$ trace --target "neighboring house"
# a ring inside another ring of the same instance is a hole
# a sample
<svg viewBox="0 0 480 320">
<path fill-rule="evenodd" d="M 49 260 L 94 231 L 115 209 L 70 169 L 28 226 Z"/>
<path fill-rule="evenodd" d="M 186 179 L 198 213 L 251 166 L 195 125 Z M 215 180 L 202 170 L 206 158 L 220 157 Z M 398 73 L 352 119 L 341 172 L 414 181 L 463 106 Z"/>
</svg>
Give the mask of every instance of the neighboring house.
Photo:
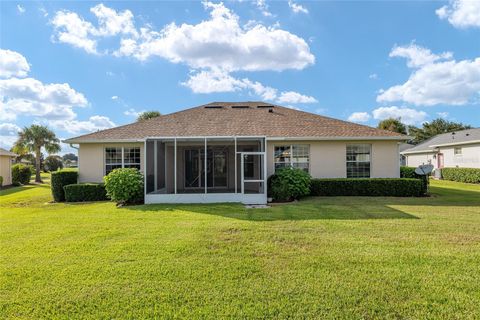
<svg viewBox="0 0 480 320">
<path fill-rule="evenodd" d="M 406 166 L 406 156 L 402 153 L 405 151 L 414 147 L 416 145 L 414 145 L 407 143 L 401 143 L 399 146 L 399 153 L 400 151 L 399 157 L 400 165 L 402 166 Z"/>
<path fill-rule="evenodd" d="M 398 145 L 408 137 L 395 133 L 262 102 L 216 102 L 154 118 L 69 139 L 64 142 L 79 145 L 79 182 L 101 182 L 103 177 L 115 168 L 132 167 L 140 169 L 146 177 L 145 190 L 145 203 L 239 202 L 248 203 L 267 203 L 267 178 L 279 168 L 291 166 L 307 171 L 315 178 L 399 177 Z"/>
<path fill-rule="evenodd" d="M 406 165 L 414 167 L 424 164 L 432 164 L 434 168 L 453 167 L 480 168 L 480 128 L 475 129 L 470 129 L 442 134 L 435 136 L 407 150 L 400 153 L 406 157 Z"/>
<path fill-rule="evenodd" d="M 2 185 L 4 186 L 13 184 L 12 183 L 12 178 L 11 167 L 13 159 L 13 158 L 17 156 L 16 154 L 6 150 L 2 148 L 0 148 L 0 174 L 3 178 L 3 181 Z"/>
</svg>

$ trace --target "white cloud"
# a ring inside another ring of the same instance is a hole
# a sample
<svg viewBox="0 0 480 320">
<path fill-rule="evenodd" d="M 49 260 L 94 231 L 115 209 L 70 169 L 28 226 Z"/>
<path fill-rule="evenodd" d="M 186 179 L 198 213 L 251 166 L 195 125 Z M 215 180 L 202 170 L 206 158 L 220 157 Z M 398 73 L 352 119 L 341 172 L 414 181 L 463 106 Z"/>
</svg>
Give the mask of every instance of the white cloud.
<svg viewBox="0 0 480 320">
<path fill-rule="evenodd" d="M 17 139 L 18 135 L 18 132 L 22 129 L 13 123 L 0 123 L 0 147 L 7 149 L 7 150 L 11 148 Z"/>
<path fill-rule="evenodd" d="M 25 7 L 21 6 L 23 5 L 17 4 L 17 9 L 20 14 L 22 14 L 26 12 L 26 11 Z"/>
<path fill-rule="evenodd" d="M 30 67 L 25 57 L 17 52 L 9 50 L 0 49 L 0 78 L 8 78 L 13 76 L 18 77 L 25 77 L 28 73 L 30 71 Z"/>
<path fill-rule="evenodd" d="M 445 52 L 439 55 L 434 54 L 428 49 L 417 45 L 412 43 L 407 46 L 395 46 L 392 50 L 389 55 L 391 57 L 402 57 L 407 59 L 407 66 L 411 68 L 415 68 L 430 64 L 436 61 L 440 60 L 451 59 L 453 55 L 451 52 Z"/>
<path fill-rule="evenodd" d="M 371 117 L 368 112 L 354 112 L 348 117 L 348 121 L 361 123 L 363 122 L 367 122 Z"/>
<path fill-rule="evenodd" d="M 269 9 L 268 5 L 267 5 L 265 0 L 257 0 L 254 2 L 257 7 L 265 17 L 272 17 L 273 15 L 269 10 Z"/>
<path fill-rule="evenodd" d="M 131 108 L 129 109 L 125 111 L 124 110 L 124 115 L 136 118 L 142 113 L 146 111 L 147 110 L 144 110 L 138 111 L 133 108 Z"/>
<path fill-rule="evenodd" d="M 454 27 L 463 29 L 471 27 L 480 28 L 480 1 L 476 0 L 451 0 L 449 4 L 438 9 L 436 11 L 437 16 L 441 19 L 447 19 Z"/>
<path fill-rule="evenodd" d="M 113 100 L 118 100 L 119 98 L 119 97 L 115 95 L 110 98 Z"/>
<path fill-rule="evenodd" d="M 264 85 L 259 82 L 251 80 L 247 78 L 241 79 L 237 79 L 227 72 L 217 70 L 215 71 L 208 71 L 204 70 L 196 73 L 191 73 L 188 80 L 181 83 L 183 85 L 189 88 L 195 93 L 201 93 L 205 94 L 223 92 L 234 92 L 246 90 L 260 97 L 264 100 L 273 101 L 280 103 L 314 103 L 318 101 L 315 98 L 292 91 L 278 93 L 277 89 Z"/>
<path fill-rule="evenodd" d="M 378 79 L 378 75 L 375 73 L 369 75 L 369 79 L 375 80 Z"/>
<path fill-rule="evenodd" d="M 290 91 L 286 92 L 282 92 L 278 98 L 277 101 L 280 103 L 295 103 L 293 104 L 300 103 L 314 103 L 318 102 L 316 99 L 310 96 L 303 95 L 296 92 Z"/>
<path fill-rule="evenodd" d="M 291 8 L 294 13 L 303 13 L 307 14 L 309 13 L 308 9 L 307 9 L 301 5 L 298 4 L 291 0 L 289 0 L 288 3 L 289 7 Z"/>
<path fill-rule="evenodd" d="M 437 115 L 440 117 L 445 119 L 448 118 L 449 114 L 449 112 L 437 112 Z"/>
<path fill-rule="evenodd" d="M 82 19 L 78 14 L 64 10 L 65 11 L 58 11 L 50 22 L 54 26 L 55 34 L 52 38 L 52 40 L 65 43 L 84 50 L 88 53 L 97 54 L 97 41 L 91 38 L 91 34 L 94 33 L 94 28 L 91 23 Z"/>
<path fill-rule="evenodd" d="M 408 58 L 408 65 L 415 69 L 405 83 L 400 85 L 396 85 L 385 90 L 381 90 L 377 98 L 377 102 L 385 102 L 402 101 L 416 105 L 430 106 L 439 104 L 460 105 L 464 105 L 473 102 L 478 98 L 480 90 L 480 59 L 455 61 L 449 54 L 435 55 L 422 49 L 414 52 L 423 52 L 417 55 L 409 51 L 405 51 L 397 55 Z M 446 61 L 438 61 L 443 59 L 451 59 Z"/>
<path fill-rule="evenodd" d="M 88 121 L 70 120 L 62 121 L 64 120 L 52 120 L 48 122 L 53 128 L 65 131 L 73 134 L 77 134 L 83 132 L 90 132 L 94 131 L 107 129 L 115 126 L 115 123 L 111 121 L 108 117 L 104 116 L 95 115 L 95 116 L 90 117 Z"/>
<path fill-rule="evenodd" d="M 102 4 L 100 4 L 90 9 L 90 10 L 97 18 L 99 27 L 92 30 L 92 34 L 99 36 L 113 36 L 119 34 L 130 34 L 134 36 L 138 35 L 134 25 L 133 16 L 132 12 L 130 10 L 126 10 L 122 12 L 118 12 L 113 9 L 107 7 Z"/>
<path fill-rule="evenodd" d="M 397 119 L 400 118 L 401 122 L 408 125 L 419 124 L 424 122 L 428 116 L 426 112 L 408 108 L 404 107 L 390 106 L 392 107 L 381 107 L 376 109 L 372 111 L 373 118 L 377 120 L 383 120 L 389 118 L 393 118 Z"/>
</svg>

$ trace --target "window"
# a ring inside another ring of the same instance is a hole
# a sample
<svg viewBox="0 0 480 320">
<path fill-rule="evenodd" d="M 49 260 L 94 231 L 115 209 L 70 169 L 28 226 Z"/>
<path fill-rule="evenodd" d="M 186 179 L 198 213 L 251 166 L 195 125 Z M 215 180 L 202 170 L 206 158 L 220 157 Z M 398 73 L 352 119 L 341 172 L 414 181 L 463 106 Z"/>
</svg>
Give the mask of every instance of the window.
<svg viewBox="0 0 480 320">
<path fill-rule="evenodd" d="M 462 148 L 460 147 L 455 147 L 454 150 L 454 155 L 462 155 Z"/>
<path fill-rule="evenodd" d="M 307 172 L 309 171 L 309 145 L 284 145 L 280 146 L 274 146 L 274 156 L 275 170 L 286 167 L 292 167 L 301 169 Z"/>
<path fill-rule="evenodd" d="M 106 147 L 105 150 L 105 176 L 113 170 L 119 168 L 136 168 L 140 170 L 140 147 Z"/>
<path fill-rule="evenodd" d="M 370 178 L 371 156 L 371 144 L 354 144 L 352 145 L 347 145 L 346 152 L 346 162 L 347 178 Z"/>
</svg>

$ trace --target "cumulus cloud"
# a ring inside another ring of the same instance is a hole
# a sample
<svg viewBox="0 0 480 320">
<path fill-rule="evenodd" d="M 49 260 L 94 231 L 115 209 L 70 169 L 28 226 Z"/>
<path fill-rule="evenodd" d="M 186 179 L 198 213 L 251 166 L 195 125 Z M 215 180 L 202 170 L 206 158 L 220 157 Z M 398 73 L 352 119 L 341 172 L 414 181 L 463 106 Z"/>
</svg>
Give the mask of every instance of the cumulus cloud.
<svg viewBox="0 0 480 320">
<path fill-rule="evenodd" d="M 282 92 L 278 98 L 277 101 L 280 103 L 295 103 L 293 104 L 302 103 L 314 103 L 318 102 L 316 99 L 310 96 L 303 95 L 293 91 L 290 91 L 286 92 Z"/>
<path fill-rule="evenodd" d="M 26 12 L 26 11 L 25 7 L 19 4 L 17 4 L 17 9 L 20 14 L 22 14 Z"/>
<path fill-rule="evenodd" d="M 381 90 L 377 98 L 377 102 L 385 102 L 402 101 L 416 105 L 430 106 L 439 104 L 464 105 L 473 102 L 477 98 L 480 91 L 480 58 L 468 60 L 455 61 L 450 53 L 445 53 L 438 55 L 433 54 L 427 49 L 411 45 L 407 47 L 395 47 L 392 51 L 391 56 L 399 56 L 407 58 L 407 66 L 414 69 L 408 80 L 402 84 L 393 86 L 385 90 Z"/>
<path fill-rule="evenodd" d="M 90 117 L 88 121 L 70 120 L 63 121 L 57 120 L 52 120 L 48 122 L 53 128 L 65 131 L 73 134 L 77 134 L 83 132 L 90 132 L 94 131 L 107 129 L 115 126 L 115 123 L 111 121 L 108 117 L 104 116 L 95 115 L 95 116 Z"/>
<path fill-rule="evenodd" d="M 142 113 L 146 111 L 144 110 L 138 111 L 133 108 L 131 108 L 129 109 L 125 111 L 124 110 L 124 115 L 136 118 Z"/>
<path fill-rule="evenodd" d="M 369 113 L 367 112 L 354 112 L 348 117 L 348 121 L 360 123 L 367 122 L 371 117 Z"/>
<path fill-rule="evenodd" d="M 449 4 L 442 7 L 436 10 L 437 16 L 441 19 L 446 20 L 455 27 L 458 28 L 463 29 L 471 27 L 478 28 L 480 27 L 480 1 L 474 0 L 451 0 Z"/>
<path fill-rule="evenodd" d="M 15 124 L 13 123 L 0 123 L 0 147 L 7 149 L 11 148 L 11 147 L 17 139 L 17 134 L 22 129 Z"/>
<path fill-rule="evenodd" d="M 301 5 L 298 4 L 291 0 L 289 0 L 288 3 L 289 7 L 291 8 L 294 13 L 303 13 L 307 14 L 309 13 L 308 9 L 307 9 Z"/>
<path fill-rule="evenodd" d="M 398 119 L 399 117 L 402 122 L 408 125 L 419 124 L 424 122 L 428 116 L 426 112 L 404 107 L 390 106 L 392 107 L 382 107 L 375 109 L 372 113 L 374 119 L 379 120 L 383 120 L 389 118 L 393 118 Z"/>
<path fill-rule="evenodd" d="M 28 73 L 30 71 L 30 67 L 25 57 L 17 52 L 9 50 L 0 49 L 0 78 L 19 77 L 25 77 Z"/>
<path fill-rule="evenodd" d="M 269 10 L 269 9 L 268 5 L 267 5 L 265 0 L 257 0 L 254 2 L 255 4 L 262 14 L 263 15 L 266 17 L 273 17 L 273 15 Z"/>
</svg>

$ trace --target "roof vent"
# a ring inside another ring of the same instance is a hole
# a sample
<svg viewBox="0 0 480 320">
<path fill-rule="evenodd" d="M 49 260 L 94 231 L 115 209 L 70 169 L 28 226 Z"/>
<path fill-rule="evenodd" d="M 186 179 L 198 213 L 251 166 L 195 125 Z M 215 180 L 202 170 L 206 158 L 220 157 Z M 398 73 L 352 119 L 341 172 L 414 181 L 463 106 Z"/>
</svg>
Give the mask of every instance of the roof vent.
<svg viewBox="0 0 480 320">
<path fill-rule="evenodd" d="M 208 105 L 210 106 L 205 106 L 206 109 L 221 109 L 224 107 L 222 106 Z"/>
<path fill-rule="evenodd" d="M 270 109 L 275 107 L 272 105 L 260 105 L 258 106 L 257 107 L 257 108 L 264 109 Z"/>
<path fill-rule="evenodd" d="M 269 113 L 273 113 L 273 109 L 269 109 L 268 111 Z"/>
<path fill-rule="evenodd" d="M 249 106 L 235 105 L 234 106 L 230 106 L 234 109 L 247 109 L 251 108 Z"/>
</svg>

